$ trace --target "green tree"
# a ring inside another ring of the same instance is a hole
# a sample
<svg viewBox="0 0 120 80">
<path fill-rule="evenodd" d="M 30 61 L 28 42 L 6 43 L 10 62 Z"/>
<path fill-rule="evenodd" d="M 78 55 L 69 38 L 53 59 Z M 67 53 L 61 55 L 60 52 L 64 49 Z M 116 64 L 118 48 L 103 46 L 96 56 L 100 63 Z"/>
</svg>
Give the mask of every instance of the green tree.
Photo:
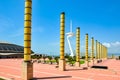
<svg viewBox="0 0 120 80">
<path fill-rule="evenodd" d="M 58 66 L 59 62 L 59 56 L 55 56 L 55 58 L 54 58 Z"/>
<path fill-rule="evenodd" d="M 52 56 L 48 56 L 48 58 L 50 62 L 51 65 L 52 63 Z"/>
</svg>

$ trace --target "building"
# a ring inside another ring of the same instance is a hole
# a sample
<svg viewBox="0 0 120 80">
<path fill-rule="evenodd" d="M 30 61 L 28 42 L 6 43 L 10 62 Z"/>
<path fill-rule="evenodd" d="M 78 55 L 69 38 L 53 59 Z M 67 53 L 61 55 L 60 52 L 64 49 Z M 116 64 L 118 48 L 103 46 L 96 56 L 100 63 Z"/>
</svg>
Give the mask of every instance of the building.
<svg viewBox="0 0 120 80">
<path fill-rule="evenodd" d="M 24 48 L 25 47 L 21 46 L 18 45 L 5 42 L 0 42 L 0 58 L 22 58 L 24 55 L 23 56 L 24 52 Z"/>
</svg>

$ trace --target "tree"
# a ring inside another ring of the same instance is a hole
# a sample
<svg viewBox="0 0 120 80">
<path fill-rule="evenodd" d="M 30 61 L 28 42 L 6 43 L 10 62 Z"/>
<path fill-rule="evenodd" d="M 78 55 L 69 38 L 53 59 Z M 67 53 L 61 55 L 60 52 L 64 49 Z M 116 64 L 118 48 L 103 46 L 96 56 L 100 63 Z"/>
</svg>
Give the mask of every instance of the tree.
<svg viewBox="0 0 120 80">
<path fill-rule="evenodd" d="M 73 66 L 76 60 L 76 59 L 75 55 L 74 57 L 69 56 L 68 59 L 69 64 L 71 64 Z"/>
<path fill-rule="evenodd" d="M 56 57 L 54 58 L 58 66 L 59 62 L 59 57 L 58 56 L 54 56 Z"/>
<path fill-rule="evenodd" d="M 48 58 L 50 62 L 51 65 L 52 63 L 51 59 L 52 61 L 52 56 L 48 56 Z"/>
</svg>

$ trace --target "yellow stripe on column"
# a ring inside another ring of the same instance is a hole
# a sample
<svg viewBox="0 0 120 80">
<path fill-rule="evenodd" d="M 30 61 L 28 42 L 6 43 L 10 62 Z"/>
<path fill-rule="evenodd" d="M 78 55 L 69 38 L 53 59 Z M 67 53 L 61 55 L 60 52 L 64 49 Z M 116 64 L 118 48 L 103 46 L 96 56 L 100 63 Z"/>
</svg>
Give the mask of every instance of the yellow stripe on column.
<svg viewBox="0 0 120 80">
<path fill-rule="evenodd" d="M 88 34 L 86 34 L 86 38 L 85 41 L 86 39 L 85 43 L 86 41 L 85 47 L 86 45 L 86 49 L 85 52 L 86 50 L 85 54 L 85 58 L 88 63 Z"/>
<path fill-rule="evenodd" d="M 78 26 L 76 33 L 76 62 L 79 62 L 80 60 L 80 28 Z"/>
<path fill-rule="evenodd" d="M 100 42 L 98 42 L 98 53 L 99 51 L 98 55 L 98 59 L 100 59 Z"/>
<path fill-rule="evenodd" d="M 60 59 L 63 60 L 64 58 L 64 34 L 65 22 L 65 13 L 63 11 L 60 16 Z"/>
<path fill-rule="evenodd" d="M 32 11 L 32 0 L 25 0 L 25 8 L 24 21 L 24 61 L 30 61 L 31 59 L 31 17 L 32 13 L 31 15 Z"/>
<path fill-rule="evenodd" d="M 97 43 L 98 45 L 98 41 L 96 39 L 96 59 L 98 59 L 98 48 Z"/>
<path fill-rule="evenodd" d="M 94 59 L 94 38 L 92 36 L 91 43 L 92 43 L 91 50 L 91 57 L 93 61 Z"/>
</svg>

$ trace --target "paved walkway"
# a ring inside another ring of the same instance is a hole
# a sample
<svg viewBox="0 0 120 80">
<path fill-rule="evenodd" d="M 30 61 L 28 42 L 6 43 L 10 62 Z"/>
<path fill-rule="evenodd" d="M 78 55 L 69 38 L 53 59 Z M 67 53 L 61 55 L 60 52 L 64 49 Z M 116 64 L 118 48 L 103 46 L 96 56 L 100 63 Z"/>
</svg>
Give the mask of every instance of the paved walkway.
<svg viewBox="0 0 120 80">
<path fill-rule="evenodd" d="M 53 65 L 48 64 L 34 63 L 34 78 L 36 78 L 36 80 L 120 80 L 120 60 L 119 60 L 109 59 L 111 60 L 106 60 L 103 62 L 95 65 L 99 65 L 108 66 L 108 70 L 98 69 L 92 69 L 90 68 L 86 70 L 84 70 L 81 68 L 79 68 L 67 66 L 67 70 L 65 71 L 59 71 L 58 68 L 55 68 L 56 65 L 55 64 Z M 3 77 L 10 80 L 22 80 L 21 77 L 22 63 L 22 59 L 0 59 L 0 77 Z"/>
</svg>

